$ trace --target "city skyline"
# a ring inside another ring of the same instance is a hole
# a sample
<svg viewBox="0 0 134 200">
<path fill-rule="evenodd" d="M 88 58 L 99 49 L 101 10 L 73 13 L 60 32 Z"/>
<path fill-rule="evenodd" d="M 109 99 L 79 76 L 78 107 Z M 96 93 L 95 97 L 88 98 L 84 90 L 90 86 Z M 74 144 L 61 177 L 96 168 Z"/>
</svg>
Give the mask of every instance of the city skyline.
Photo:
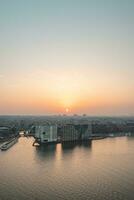
<svg viewBox="0 0 134 200">
<path fill-rule="evenodd" d="M 4 115 L 11 114 L 61 114 L 66 113 L 71 114 L 75 113 L 80 114 L 85 113 L 89 115 L 110 115 L 114 116 L 123 115 L 134 115 L 134 96 L 133 92 L 134 86 L 133 73 L 134 75 L 133 58 L 134 42 L 133 38 L 134 28 L 133 24 L 134 14 L 134 2 L 130 1 L 103 1 L 75 1 L 59 1 L 32 0 L 16 1 L 4 1 L 0 0 L 0 22 L 1 26 L 0 39 L 1 48 L 0 65 L 0 90 L 1 94 L 0 103 L 0 114 Z"/>
</svg>

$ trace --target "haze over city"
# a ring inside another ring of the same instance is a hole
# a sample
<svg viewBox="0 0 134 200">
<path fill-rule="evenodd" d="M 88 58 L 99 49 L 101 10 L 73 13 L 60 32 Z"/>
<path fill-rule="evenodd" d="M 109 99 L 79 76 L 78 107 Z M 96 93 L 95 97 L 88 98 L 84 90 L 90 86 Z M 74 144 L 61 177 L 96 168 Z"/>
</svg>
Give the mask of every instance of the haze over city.
<svg viewBox="0 0 134 200">
<path fill-rule="evenodd" d="M 134 71 L 134 63 L 133 59 L 134 45 L 133 37 L 134 33 L 133 18 L 134 20 L 134 2 L 130 0 L 126 1 L 122 0 L 111 1 L 71 0 L 66 1 L 56 0 L 27 0 L 19 1 L 15 0 L 9 1 L 4 1 L 0 0 L 0 24 L 1 28 L 0 35 L 0 49 L 1 53 L 0 60 L 0 90 L 1 94 L 0 103 L 0 114 L 4 115 L 11 114 L 61 114 L 66 113 L 71 114 L 75 113 L 80 114 L 85 113 L 89 115 L 134 115 L 134 81 L 133 77 Z"/>
</svg>

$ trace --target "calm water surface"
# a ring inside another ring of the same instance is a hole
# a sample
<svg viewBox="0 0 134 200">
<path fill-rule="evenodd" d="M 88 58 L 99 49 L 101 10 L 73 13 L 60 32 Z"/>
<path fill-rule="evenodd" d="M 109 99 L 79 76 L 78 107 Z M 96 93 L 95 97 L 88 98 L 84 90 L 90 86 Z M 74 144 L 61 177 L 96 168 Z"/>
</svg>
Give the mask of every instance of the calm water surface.
<svg viewBox="0 0 134 200">
<path fill-rule="evenodd" d="M 97 140 L 87 144 L 78 144 L 80 145 L 72 144 L 62 145 L 60 144 L 47 146 L 47 147 L 32 147 L 33 139 L 31 138 L 27 138 L 21 137 L 18 143 L 8 150 L 4 152 L 0 152 L 0 200 L 57 200 L 61 199 L 74 200 L 91 200 L 134 200 L 134 137 L 125 137 Z"/>
</svg>

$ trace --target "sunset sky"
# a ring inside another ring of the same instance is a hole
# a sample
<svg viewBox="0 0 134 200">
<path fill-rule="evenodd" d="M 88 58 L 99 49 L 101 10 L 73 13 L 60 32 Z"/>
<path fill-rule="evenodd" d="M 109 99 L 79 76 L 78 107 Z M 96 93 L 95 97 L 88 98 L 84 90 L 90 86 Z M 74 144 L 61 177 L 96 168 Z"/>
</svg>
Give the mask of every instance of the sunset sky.
<svg viewBox="0 0 134 200">
<path fill-rule="evenodd" d="M 85 113 L 91 115 L 134 115 L 134 1 L 130 0 L 35 0 L 0 0 L 0 95 L 0 114 L 61 114 L 67 112 L 71 114 L 76 113 L 80 114 Z"/>
</svg>

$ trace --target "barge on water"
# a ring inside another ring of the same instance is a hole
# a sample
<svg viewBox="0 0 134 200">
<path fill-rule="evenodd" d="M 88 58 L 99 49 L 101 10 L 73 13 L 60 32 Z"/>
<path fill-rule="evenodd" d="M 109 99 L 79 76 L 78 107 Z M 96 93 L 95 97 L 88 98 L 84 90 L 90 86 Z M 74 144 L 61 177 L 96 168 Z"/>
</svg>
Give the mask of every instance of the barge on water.
<svg viewBox="0 0 134 200">
<path fill-rule="evenodd" d="M 3 144 L 5 145 L 1 146 L 1 150 L 4 151 L 8 149 L 16 143 L 18 142 L 18 137 L 14 138 L 11 140 Z"/>
</svg>

